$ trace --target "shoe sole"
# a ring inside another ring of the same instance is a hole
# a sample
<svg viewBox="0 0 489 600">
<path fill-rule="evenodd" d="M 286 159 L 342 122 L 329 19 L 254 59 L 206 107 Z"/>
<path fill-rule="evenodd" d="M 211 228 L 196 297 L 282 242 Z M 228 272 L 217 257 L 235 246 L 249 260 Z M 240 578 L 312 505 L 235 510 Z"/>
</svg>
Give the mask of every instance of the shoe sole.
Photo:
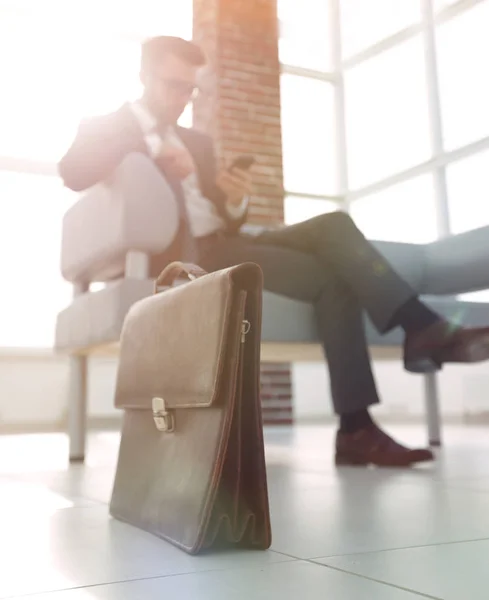
<svg viewBox="0 0 489 600">
<path fill-rule="evenodd" d="M 454 349 L 453 354 L 457 362 L 477 363 L 489 360 L 489 336 L 468 345 L 459 346 Z"/>
<path fill-rule="evenodd" d="M 376 467 L 391 468 L 408 468 L 417 464 L 434 461 L 434 457 L 407 461 L 391 462 L 388 463 L 376 462 L 366 459 L 363 457 L 341 454 L 337 453 L 335 457 L 335 462 L 336 466 L 355 466 L 357 467 L 362 466 L 366 467 L 371 465 Z"/>
<path fill-rule="evenodd" d="M 487 336 L 471 344 L 460 344 L 449 349 L 445 352 L 436 357 L 427 356 L 416 358 L 405 358 L 404 363 L 405 370 L 412 373 L 421 374 L 427 374 L 436 372 L 442 369 L 443 363 L 477 363 L 489 360 L 489 336 Z"/>
<path fill-rule="evenodd" d="M 435 359 L 430 357 L 422 357 L 424 358 L 412 359 L 406 359 L 404 362 L 404 367 L 406 371 L 417 374 L 427 374 L 436 372 L 441 370 L 442 365 L 435 361 Z"/>
</svg>

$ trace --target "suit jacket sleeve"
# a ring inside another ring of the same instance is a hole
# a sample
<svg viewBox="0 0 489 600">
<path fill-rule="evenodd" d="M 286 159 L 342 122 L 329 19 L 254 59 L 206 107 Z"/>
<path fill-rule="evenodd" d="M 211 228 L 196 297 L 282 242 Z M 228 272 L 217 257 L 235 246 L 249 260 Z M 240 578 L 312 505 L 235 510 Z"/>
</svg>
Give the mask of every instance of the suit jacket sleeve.
<svg viewBox="0 0 489 600">
<path fill-rule="evenodd" d="M 74 140 L 71 146 L 58 164 L 58 171 L 66 186 L 75 191 L 82 191 L 106 179 L 128 154 L 135 152 L 147 153 L 142 130 L 130 111 L 123 108 L 115 113 L 82 121 Z"/>
</svg>

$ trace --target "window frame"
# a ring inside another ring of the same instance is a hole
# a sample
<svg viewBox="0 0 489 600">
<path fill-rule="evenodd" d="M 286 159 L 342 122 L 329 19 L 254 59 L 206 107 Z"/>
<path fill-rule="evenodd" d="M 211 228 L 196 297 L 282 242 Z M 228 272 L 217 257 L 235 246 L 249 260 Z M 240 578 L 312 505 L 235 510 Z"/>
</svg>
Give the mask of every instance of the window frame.
<svg viewBox="0 0 489 600">
<path fill-rule="evenodd" d="M 320 79 L 332 83 L 335 90 L 335 114 L 339 194 L 334 199 L 340 207 L 348 211 L 352 204 L 359 201 L 363 198 L 429 172 L 433 177 L 435 185 L 435 207 L 437 218 L 437 237 L 442 238 L 452 234 L 447 186 L 447 167 L 451 164 L 489 149 L 489 135 L 461 147 L 447 151 L 444 145 L 440 89 L 438 77 L 438 56 L 435 35 L 438 26 L 464 13 L 479 3 L 489 0 L 459 0 L 441 8 L 435 6 L 435 0 L 421 0 L 422 13 L 420 22 L 408 26 L 353 55 L 345 58 L 342 53 L 340 0 L 327 0 L 329 4 L 330 23 L 329 36 L 331 45 L 332 71 L 328 73 L 319 72 L 288 65 L 282 65 L 282 72 Z M 426 81 L 429 110 L 429 132 L 431 143 L 431 157 L 425 161 L 399 172 L 393 173 L 379 180 L 357 189 L 352 189 L 348 179 L 348 151 L 346 139 L 346 126 L 344 77 L 347 70 L 383 53 L 420 34 L 423 42 L 426 74 Z M 286 190 L 286 194 L 302 196 L 302 190 Z"/>
</svg>

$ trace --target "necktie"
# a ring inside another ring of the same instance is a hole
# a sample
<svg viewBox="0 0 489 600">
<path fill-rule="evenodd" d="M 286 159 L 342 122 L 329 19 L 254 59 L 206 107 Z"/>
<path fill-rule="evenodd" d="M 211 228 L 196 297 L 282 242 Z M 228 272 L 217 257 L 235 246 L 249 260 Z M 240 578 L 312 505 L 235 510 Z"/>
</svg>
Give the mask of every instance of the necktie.
<svg viewBox="0 0 489 600">
<path fill-rule="evenodd" d="M 184 191 L 180 181 L 165 170 L 164 165 L 159 164 L 156 160 L 158 165 L 163 172 L 167 181 L 174 193 L 178 208 L 180 217 L 180 226 L 178 235 L 180 244 L 180 250 L 181 256 L 178 258 L 184 262 L 195 263 L 198 259 L 198 250 L 196 242 L 191 231 L 190 224 Z"/>
<path fill-rule="evenodd" d="M 180 241 L 181 261 L 186 262 L 195 263 L 198 259 L 198 254 L 197 245 L 194 236 L 192 235 L 184 191 L 181 182 L 173 177 L 169 182 L 175 194 L 180 216 L 180 222 L 179 237 Z"/>
</svg>

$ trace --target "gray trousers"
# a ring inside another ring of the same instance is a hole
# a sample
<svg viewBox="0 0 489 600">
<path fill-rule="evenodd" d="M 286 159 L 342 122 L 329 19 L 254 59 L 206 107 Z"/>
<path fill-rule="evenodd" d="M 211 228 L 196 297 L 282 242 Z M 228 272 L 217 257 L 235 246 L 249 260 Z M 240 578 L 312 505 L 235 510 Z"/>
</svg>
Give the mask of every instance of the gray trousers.
<svg viewBox="0 0 489 600">
<path fill-rule="evenodd" d="M 334 408 L 337 414 L 348 414 L 379 402 L 364 331 L 363 314 L 364 309 L 379 331 L 385 333 L 389 328 L 393 315 L 403 304 L 417 295 L 410 287 L 392 268 L 385 259 L 366 239 L 346 213 L 338 212 L 320 216 L 296 225 L 264 233 L 257 237 L 233 235 L 212 236 L 199 241 L 200 265 L 209 272 L 248 261 L 259 264 L 264 274 L 264 286 L 266 290 L 291 298 L 312 303 L 316 311 L 319 337 L 322 341 L 329 369 Z"/>
</svg>

